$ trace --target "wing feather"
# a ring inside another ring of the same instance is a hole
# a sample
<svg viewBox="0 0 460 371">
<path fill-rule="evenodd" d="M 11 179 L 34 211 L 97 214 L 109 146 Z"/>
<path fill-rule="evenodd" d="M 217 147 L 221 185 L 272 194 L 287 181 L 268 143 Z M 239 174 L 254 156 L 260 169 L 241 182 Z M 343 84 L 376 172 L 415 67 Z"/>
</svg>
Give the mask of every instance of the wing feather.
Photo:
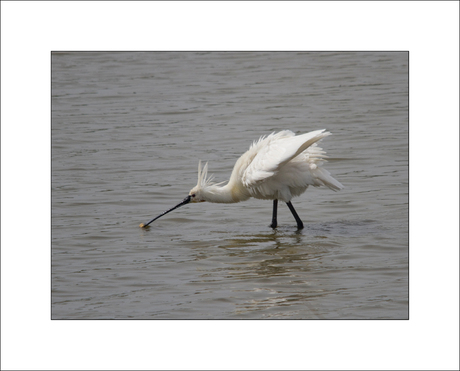
<svg viewBox="0 0 460 371">
<path fill-rule="evenodd" d="M 277 134 L 273 133 L 267 137 L 263 137 L 253 144 L 249 151 L 255 151 L 253 159 L 244 172 L 242 179 L 244 186 L 249 187 L 254 187 L 259 185 L 263 182 L 277 174 L 280 169 L 286 164 L 304 151 L 313 144 L 331 134 L 323 129 L 297 136 L 293 132 L 288 130 L 282 131 Z"/>
</svg>

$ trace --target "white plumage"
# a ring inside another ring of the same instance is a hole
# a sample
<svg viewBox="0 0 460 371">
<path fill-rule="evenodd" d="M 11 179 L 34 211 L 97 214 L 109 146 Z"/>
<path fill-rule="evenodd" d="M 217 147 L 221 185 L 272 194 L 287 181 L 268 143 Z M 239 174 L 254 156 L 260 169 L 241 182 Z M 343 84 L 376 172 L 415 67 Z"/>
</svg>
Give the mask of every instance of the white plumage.
<svg viewBox="0 0 460 371">
<path fill-rule="evenodd" d="M 168 210 L 141 227 L 146 226 L 161 216 L 189 202 L 193 203 L 206 201 L 216 203 L 233 203 L 246 200 L 251 197 L 274 200 L 272 222 L 271 227 L 275 228 L 277 224 L 277 206 L 278 200 L 286 202 L 296 220 L 298 228 L 303 228 L 303 224 L 293 207 L 291 203 L 291 199 L 302 194 L 311 185 L 316 187 L 325 186 L 335 191 L 342 189 L 343 185 L 332 177 L 328 171 L 322 167 L 326 157 L 325 152 L 316 143 L 331 134 L 324 129 L 296 136 L 291 130 L 285 130 L 262 137 L 251 145 L 248 151 L 243 154 L 236 162 L 227 185 L 216 184 L 212 182 L 213 176 L 208 177 L 208 163 L 202 167 L 199 161 L 197 184 L 183 201 L 172 209 Z"/>
<path fill-rule="evenodd" d="M 192 197 L 191 202 L 205 201 L 227 203 L 244 201 L 251 197 L 262 199 L 278 199 L 285 202 L 291 201 L 292 197 L 301 195 L 309 185 L 317 187 L 326 186 L 335 191 L 342 189 L 342 185 L 330 175 L 328 171 L 320 166 L 326 161 L 325 152 L 315 143 L 331 134 L 324 130 L 320 130 L 297 136 L 290 130 L 285 130 L 277 133 L 273 133 L 254 142 L 250 147 L 237 161 L 234 167 L 228 184 L 223 187 L 212 183 L 212 176 L 207 178 L 208 165 L 202 171 L 200 162 L 199 167 L 198 184 L 189 193 Z"/>
</svg>

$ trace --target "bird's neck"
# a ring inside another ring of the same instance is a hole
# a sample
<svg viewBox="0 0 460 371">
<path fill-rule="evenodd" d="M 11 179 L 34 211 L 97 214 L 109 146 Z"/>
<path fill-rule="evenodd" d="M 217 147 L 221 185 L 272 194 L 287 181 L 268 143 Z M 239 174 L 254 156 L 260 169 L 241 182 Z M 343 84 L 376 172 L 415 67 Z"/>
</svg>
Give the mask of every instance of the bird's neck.
<svg viewBox="0 0 460 371">
<path fill-rule="evenodd" d="M 205 188 L 202 192 L 202 196 L 206 201 L 214 203 L 231 203 L 238 202 L 232 195 L 231 188 L 228 184 L 222 187 L 215 185 L 211 185 Z"/>
<path fill-rule="evenodd" d="M 206 201 L 216 203 L 234 203 L 246 200 L 251 197 L 249 193 L 241 184 L 236 184 L 230 181 L 227 185 L 221 187 L 217 185 L 213 185 L 206 187 L 203 193 L 204 197 L 203 197 Z"/>
</svg>

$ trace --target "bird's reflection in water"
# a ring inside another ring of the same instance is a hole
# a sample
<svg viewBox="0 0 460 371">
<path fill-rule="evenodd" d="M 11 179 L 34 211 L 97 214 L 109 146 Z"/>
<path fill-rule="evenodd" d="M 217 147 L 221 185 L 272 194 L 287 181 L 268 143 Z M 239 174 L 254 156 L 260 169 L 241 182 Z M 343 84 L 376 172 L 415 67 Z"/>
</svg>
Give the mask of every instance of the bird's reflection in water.
<svg viewBox="0 0 460 371">
<path fill-rule="evenodd" d="M 321 269 L 321 258 L 330 251 L 330 245 L 324 236 L 311 237 L 291 230 L 283 230 L 249 236 L 242 235 L 229 240 L 221 247 L 226 250 L 231 260 L 221 271 L 220 274 L 225 274 L 226 279 L 236 283 L 245 281 L 245 285 L 236 284 L 233 291 L 236 297 L 246 298 L 235 302 L 235 314 L 251 313 L 263 311 L 265 317 L 282 317 L 288 313 L 291 319 L 298 306 L 302 308 L 301 312 L 304 313 L 306 306 L 311 308 L 312 317 L 316 317 L 314 307 L 307 303 L 316 297 L 325 295 L 323 288 L 317 286 L 315 280 L 315 271 Z"/>
<path fill-rule="evenodd" d="M 211 241 L 205 246 L 197 243 L 194 248 L 196 260 L 201 260 L 200 269 L 200 285 L 205 288 L 202 292 L 213 292 L 217 297 L 223 284 L 232 289 L 225 294 L 226 299 L 234 303 L 234 312 L 236 316 L 258 317 L 276 317 L 289 316 L 294 319 L 296 310 L 304 314 L 306 309 L 311 315 L 310 319 L 321 317 L 315 311 L 315 307 L 308 302 L 319 296 L 324 296 L 326 287 L 318 282 L 317 273 L 324 271 L 323 257 L 332 253 L 336 247 L 335 239 L 313 233 L 297 232 L 294 227 L 279 228 L 273 231 L 253 234 L 248 231 L 239 234 L 227 233 L 232 237 Z"/>
<path fill-rule="evenodd" d="M 288 275 L 298 270 L 306 270 L 311 262 L 316 262 L 327 250 L 314 242 L 308 241 L 309 237 L 305 236 L 300 233 L 284 232 L 275 231 L 271 233 L 265 233 L 249 236 L 241 235 L 225 241 L 220 247 L 226 251 L 231 260 L 225 268 L 230 276 L 235 279 L 247 279 L 256 276 L 267 278 L 282 275 Z"/>
</svg>

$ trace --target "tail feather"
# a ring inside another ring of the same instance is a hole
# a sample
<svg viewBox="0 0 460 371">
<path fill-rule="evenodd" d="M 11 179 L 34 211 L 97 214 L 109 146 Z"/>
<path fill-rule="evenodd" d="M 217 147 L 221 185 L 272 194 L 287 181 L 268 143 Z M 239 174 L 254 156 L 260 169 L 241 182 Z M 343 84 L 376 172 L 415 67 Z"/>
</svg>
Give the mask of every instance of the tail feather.
<svg viewBox="0 0 460 371">
<path fill-rule="evenodd" d="M 339 182 L 331 176 L 331 175 L 328 171 L 323 168 L 319 167 L 318 166 L 315 170 L 311 170 L 316 182 L 317 181 L 319 183 L 318 186 L 324 185 L 334 191 L 338 191 L 344 188 L 344 186 Z"/>
</svg>

